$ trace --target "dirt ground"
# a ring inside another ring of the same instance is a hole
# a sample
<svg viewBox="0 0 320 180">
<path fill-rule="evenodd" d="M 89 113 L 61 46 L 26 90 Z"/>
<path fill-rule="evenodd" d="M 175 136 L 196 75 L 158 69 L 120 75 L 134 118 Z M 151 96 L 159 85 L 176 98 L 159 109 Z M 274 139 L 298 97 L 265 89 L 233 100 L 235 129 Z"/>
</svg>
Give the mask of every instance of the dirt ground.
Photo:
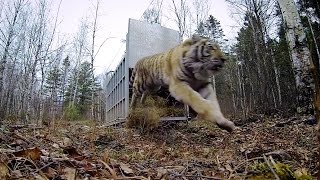
<svg viewBox="0 0 320 180">
<path fill-rule="evenodd" d="M 128 129 L 124 127 L 105 127 L 97 123 L 83 122 L 57 122 L 53 125 L 40 127 L 28 125 L 15 125 L 5 124 L 0 127 L 0 179 L 113 179 L 278 179 L 313 179 L 319 168 L 315 120 L 309 117 L 293 117 L 289 118 L 271 117 L 265 117 L 261 115 L 256 115 L 244 120 L 233 120 L 239 128 L 231 134 L 222 130 L 207 122 L 201 121 L 196 121 L 175 123 L 163 122 L 156 129 L 149 133 L 141 134 L 137 129 Z"/>
</svg>

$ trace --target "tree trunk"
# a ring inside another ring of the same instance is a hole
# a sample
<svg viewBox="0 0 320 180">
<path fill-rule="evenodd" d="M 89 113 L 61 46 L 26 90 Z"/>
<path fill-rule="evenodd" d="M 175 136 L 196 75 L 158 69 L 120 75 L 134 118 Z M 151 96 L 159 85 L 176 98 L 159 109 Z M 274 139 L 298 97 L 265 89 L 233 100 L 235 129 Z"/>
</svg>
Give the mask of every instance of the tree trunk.
<svg viewBox="0 0 320 180">
<path fill-rule="evenodd" d="M 287 40 L 291 51 L 291 55 L 294 67 L 294 70 L 297 88 L 299 95 L 298 100 L 299 106 L 304 106 L 302 110 L 305 110 L 312 106 L 312 95 L 314 95 L 314 106 L 316 118 L 319 126 L 320 114 L 320 91 L 319 74 L 311 58 L 310 52 L 306 45 L 306 35 L 303 30 L 303 28 L 299 14 L 296 6 L 293 0 L 278 0 L 282 13 L 282 14 L 287 26 L 286 31 Z M 318 141 L 320 141 L 320 128 L 318 128 Z M 320 173 L 319 168 L 317 176 L 320 180 Z M 317 150 L 320 152 L 320 145 Z M 313 79 L 311 78 L 313 74 Z"/>
<path fill-rule="evenodd" d="M 278 97 L 278 101 L 280 107 L 282 104 L 281 89 L 280 83 L 279 79 L 280 75 L 279 71 L 276 65 L 276 62 L 275 57 L 273 51 L 273 49 L 270 49 L 271 56 L 272 62 L 273 72 L 274 70 L 275 76 L 276 86 L 278 95 L 277 95 Z M 277 105 L 276 101 L 275 104 L 276 105 Z"/>
<path fill-rule="evenodd" d="M 5 45 L 3 53 L 1 56 L 0 63 L 0 95 L 2 95 L 3 94 L 4 74 L 5 71 L 8 58 L 10 55 L 9 53 L 11 44 L 12 44 L 15 34 L 16 29 L 15 28 L 16 25 L 18 20 L 18 16 L 21 10 L 23 1 L 19 1 L 15 3 L 14 4 L 14 13 L 11 21 L 10 17 L 6 16 L 7 17 L 6 21 L 8 21 L 8 26 L 9 24 L 7 37 L 8 36 L 5 42 Z M 4 96 L 0 97 L 0 118 L 4 118 L 5 116 L 5 109 L 3 100 Z M 2 33 L 4 32 L 2 31 L 1 31 Z"/>
<path fill-rule="evenodd" d="M 291 53 L 291 57 L 293 65 L 295 77 L 296 86 L 298 95 L 297 99 L 298 103 L 298 107 L 297 109 L 299 113 L 305 113 L 312 108 L 312 96 L 314 92 L 314 85 L 312 75 L 310 71 L 310 52 L 307 46 L 306 42 L 306 37 L 297 8 L 293 0 L 278 0 L 282 13 L 285 22 L 287 26 L 286 31 L 286 36 L 289 46 Z"/>
</svg>

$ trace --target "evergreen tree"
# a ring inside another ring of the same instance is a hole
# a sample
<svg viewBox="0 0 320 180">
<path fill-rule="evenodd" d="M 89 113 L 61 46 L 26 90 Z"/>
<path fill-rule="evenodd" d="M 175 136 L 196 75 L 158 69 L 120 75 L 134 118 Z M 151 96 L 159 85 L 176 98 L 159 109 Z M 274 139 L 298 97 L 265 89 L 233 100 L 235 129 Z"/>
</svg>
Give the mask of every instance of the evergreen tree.
<svg viewBox="0 0 320 180">
<path fill-rule="evenodd" d="M 46 91 L 48 96 L 51 96 L 58 91 L 62 92 L 61 91 L 63 82 L 62 76 L 62 72 L 61 69 L 60 69 L 56 66 L 51 70 L 49 71 L 46 79 L 45 90 Z"/>
<path fill-rule="evenodd" d="M 97 81 L 97 78 L 93 79 L 93 73 L 91 68 L 91 64 L 88 62 L 84 62 L 80 64 L 79 71 L 79 76 L 75 73 L 72 74 L 68 81 L 68 85 L 65 96 L 66 100 L 66 104 L 64 105 L 70 106 L 71 102 L 74 96 L 75 98 L 74 106 L 83 116 L 90 109 L 91 101 L 92 103 L 94 96 L 93 98 L 92 94 L 96 95 L 98 90 L 100 89 L 100 85 Z M 77 84 L 77 91 L 75 95 L 75 89 L 76 89 L 75 85 Z M 74 82 L 78 81 L 78 83 Z M 73 71 L 76 72 L 78 71 Z"/>
<path fill-rule="evenodd" d="M 196 30 L 196 33 L 202 36 L 207 37 L 219 43 L 223 43 L 223 39 L 224 35 L 219 21 L 211 15 L 210 15 L 206 21 L 204 22 L 200 22 L 199 25 Z"/>
</svg>

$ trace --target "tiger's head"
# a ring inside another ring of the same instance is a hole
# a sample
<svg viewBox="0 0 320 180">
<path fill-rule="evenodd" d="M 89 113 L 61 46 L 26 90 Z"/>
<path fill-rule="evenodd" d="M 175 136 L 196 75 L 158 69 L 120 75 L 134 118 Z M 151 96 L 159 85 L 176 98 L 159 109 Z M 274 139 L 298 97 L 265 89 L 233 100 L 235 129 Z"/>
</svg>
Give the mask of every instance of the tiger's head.
<svg viewBox="0 0 320 180">
<path fill-rule="evenodd" d="M 184 45 L 188 47 L 186 51 L 184 52 L 182 62 L 183 66 L 190 72 L 193 74 L 196 79 L 201 80 L 206 80 L 211 77 L 222 68 L 226 59 L 225 55 L 221 50 L 217 43 L 213 42 L 206 38 L 202 37 L 198 35 L 193 35 L 192 37 L 184 42 Z"/>
</svg>

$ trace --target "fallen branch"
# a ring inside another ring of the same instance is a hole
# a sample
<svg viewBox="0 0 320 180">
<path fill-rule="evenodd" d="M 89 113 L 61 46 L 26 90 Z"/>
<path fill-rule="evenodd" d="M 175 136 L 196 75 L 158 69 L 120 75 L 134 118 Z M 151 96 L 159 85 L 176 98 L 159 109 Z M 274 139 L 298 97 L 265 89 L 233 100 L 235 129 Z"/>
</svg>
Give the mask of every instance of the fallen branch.
<svg viewBox="0 0 320 180">
<path fill-rule="evenodd" d="M 16 136 L 29 144 L 31 144 L 31 141 L 30 141 L 21 135 L 17 132 L 15 130 L 14 135 Z"/>
<path fill-rule="evenodd" d="M 149 180 L 149 179 L 142 176 L 135 176 L 131 177 L 118 177 L 114 179 L 116 180 L 120 180 L 133 179 L 147 180 Z"/>
<path fill-rule="evenodd" d="M 283 157 L 289 159 L 292 157 L 290 155 L 283 151 L 274 151 L 272 152 L 265 153 L 266 156 L 277 155 L 281 156 L 279 157 Z M 234 168 L 235 170 L 242 166 L 244 164 L 249 162 L 250 161 L 262 159 L 264 159 L 264 157 L 253 157 L 255 158 L 247 159 L 244 161 L 240 163 Z"/>
<path fill-rule="evenodd" d="M 272 167 L 269 161 L 265 155 L 264 153 L 263 156 L 263 157 L 266 163 L 273 174 L 275 176 L 276 180 L 280 180 L 279 176 L 278 176 Z"/>
<path fill-rule="evenodd" d="M 224 180 L 222 178 L 211 176 L 196 175 L 185 175 L 185 177 L 201 178 L 211 179 L 218 180 Z"/>
<path fill-rule="evenodd" d="M 35 129 L 42 129 L 44 128 L 40 126 L 36 126 L 32 124 L 28 124 L 30 125 L 11 125 L 8 127 L 12 130 L 15 130 L 25 128 L 29 128 L 32 129 L 30 128 Z"/>
</svg>

